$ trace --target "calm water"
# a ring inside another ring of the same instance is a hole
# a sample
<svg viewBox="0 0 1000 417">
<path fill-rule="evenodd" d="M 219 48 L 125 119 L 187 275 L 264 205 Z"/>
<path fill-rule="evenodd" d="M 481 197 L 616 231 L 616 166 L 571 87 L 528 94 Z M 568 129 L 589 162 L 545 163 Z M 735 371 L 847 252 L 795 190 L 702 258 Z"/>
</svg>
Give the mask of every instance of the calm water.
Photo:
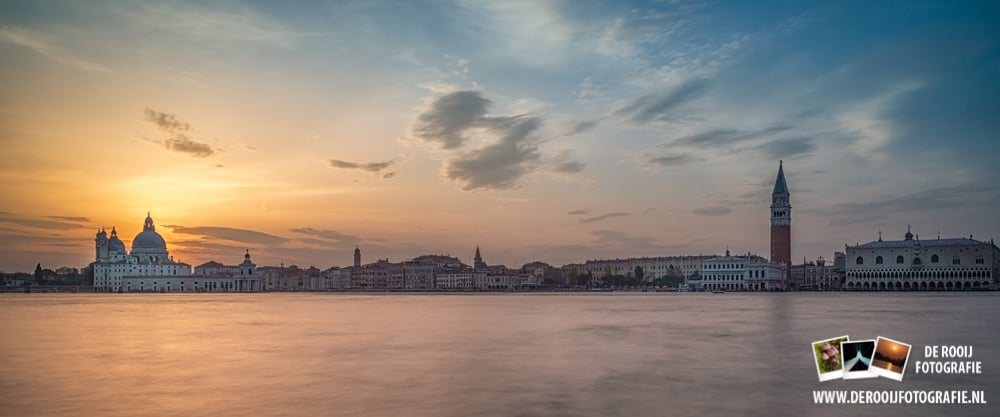
<svg viewBox="0 0 1000 417">
<path fill-rule="evenodd" d="M 0 416 L 611 416 L 736 415 L 841 416 L 849 412 L 888 415 L 997 415 L 1000 408 L 1000 293 L 972 294 L 800 294 L 364 295 L 328 294 L 174 295 L 2 294 L 0 298 Z M 884 378 L 818 383 L 809 342 L 845 334 L 857 340 L 882 335 L 915 345 L 903 383 Z M 812 389 L 982 389 L 991 403 L 984 406 L 813 406 Z M 914 375 L 912 364 L 927 344 L 974 345 L 975 359 L 983 361 L 984 375 Z"/>
</svg>

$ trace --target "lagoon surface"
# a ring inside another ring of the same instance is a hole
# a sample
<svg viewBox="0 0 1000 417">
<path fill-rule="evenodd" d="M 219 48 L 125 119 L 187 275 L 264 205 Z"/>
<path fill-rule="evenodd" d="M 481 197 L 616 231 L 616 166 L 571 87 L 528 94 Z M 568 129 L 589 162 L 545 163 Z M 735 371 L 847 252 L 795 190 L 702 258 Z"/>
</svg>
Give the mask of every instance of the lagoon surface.
<svg viewBox="0 0 1000 417">
<path fill-rule="evenodd" d="M 848 413 L 894 416 L 997 415 L 1000 408 L 1000 293 L 954 293 L 616 294 L 399 294 L 269 293 L 259 294 L 0 294 L 0 416 L 445 416 L 842 416 Z M 810 342 L 847 334 L 855 340 L 885 336 L 914 345 L 902 383 L 883 378 L 818 382 Z M 814 405 L 812 391 L 821 390 L 984 390 L 990 405 Z M 973 345 L 975 360 L 983 361 L 983 375 L 915 375 L 912 361 L 923 360 L 924 345 Z"/>
</svg>

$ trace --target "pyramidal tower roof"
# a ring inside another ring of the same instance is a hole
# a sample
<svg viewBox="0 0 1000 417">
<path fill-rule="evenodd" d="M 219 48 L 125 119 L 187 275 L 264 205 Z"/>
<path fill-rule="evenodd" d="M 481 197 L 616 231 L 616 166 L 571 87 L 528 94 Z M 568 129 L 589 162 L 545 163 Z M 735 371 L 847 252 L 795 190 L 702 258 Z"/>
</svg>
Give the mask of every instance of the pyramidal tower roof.
<svg viewBox="0 0 1000 417">
<path fill-rule="evenodd" d="M 789 194 L 788 189 L 783 171 L 783 161 L 779 161 L 779 169 L 774 187 L 772 194 Z"/>
</svg>

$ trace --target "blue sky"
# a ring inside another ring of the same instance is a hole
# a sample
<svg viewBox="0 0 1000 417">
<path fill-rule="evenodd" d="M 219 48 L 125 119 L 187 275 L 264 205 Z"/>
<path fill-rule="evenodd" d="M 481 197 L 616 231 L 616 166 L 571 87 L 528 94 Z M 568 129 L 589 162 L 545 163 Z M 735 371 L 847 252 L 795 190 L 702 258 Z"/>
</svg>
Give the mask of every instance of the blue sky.
<svg viewBox="0 0 1000 417">
<path fill-rule="evenodd" d="M 1000 6 L 995 2 L 476 2 L 472 1 L 286 2 L 52 2 L 0 2 L 0 87 L 0 139 L 10 156 L 0 170 L 2 194 L 15 197 L 0 204 L 0 243 L 9 254 L 0 269 L 25 269 L 36 261 L 76 265 L 88 262 L 93 231 L 102 225 L 136 233 L 147 210 L 160 220 L 172 251 L 193 263 L 211 259 L 236 262 L 246 246 L 259 252 L 260 263 L 347 265 L 355 243 L 373 257 L 403 258 L 444 251 L 467 259 L 479 243 L 488 261 L 515 266 L 536 259 L 558 264 L 602 257 L 719 253 L 726 249 L 768 255 L 768 195 L 780 159 L 785 161 L 793 208 L 793 259 L 828 257 L 848 243 L 902 235 L 908 223 L 921 235 L 997 237 L 1000 105 Z"/>
</svg>

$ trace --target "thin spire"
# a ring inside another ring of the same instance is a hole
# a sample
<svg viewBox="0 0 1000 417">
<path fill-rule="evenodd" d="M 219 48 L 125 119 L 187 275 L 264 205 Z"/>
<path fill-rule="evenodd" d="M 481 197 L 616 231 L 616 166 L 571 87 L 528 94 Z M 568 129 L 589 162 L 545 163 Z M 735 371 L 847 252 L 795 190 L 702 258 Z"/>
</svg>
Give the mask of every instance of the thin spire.
<svg viewBox="0 0 1000 417">
<path fill-rule="evenodd" d="M 779 169 L 772 194 L 787 194 L 789 193 L 787 185 L 783 171 L 783 161 L 779 161 Z"/>
</svg>

